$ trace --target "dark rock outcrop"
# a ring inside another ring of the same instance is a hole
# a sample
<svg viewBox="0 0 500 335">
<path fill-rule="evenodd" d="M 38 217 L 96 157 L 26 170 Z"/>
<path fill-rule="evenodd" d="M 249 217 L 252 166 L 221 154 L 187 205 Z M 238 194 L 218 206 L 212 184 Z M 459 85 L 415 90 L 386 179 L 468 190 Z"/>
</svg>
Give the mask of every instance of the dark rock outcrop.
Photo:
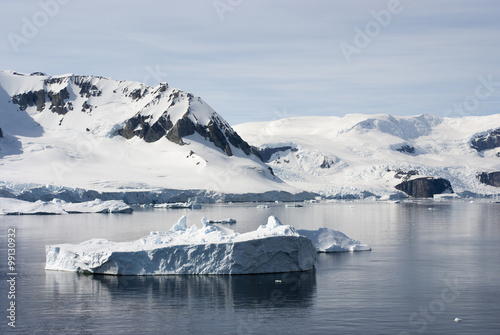
<svg viewBox="0 0 500 335">
<path fill-rule="evenodd" d="M 269 162 L 271 159 L 272 155 L 278 152 L 283 152 L 289 150 L 293 152 L 299 151 L 298 150 L 298 149 L 291 146 L 283 146 L 281 147 L 266 147 L 255 149 L 258 150 L 258 151 L 264 162 Z"/>
<path fill-rule="evenodd" d="M 170 129 L 166 135 L 167 139 L 180 145 L 183 145 L 183 137 L 197 133 L 214 144 L 218 148 L 231 157 L 233 154 L 230 144 L 236 148 L 240 149 L 247 155 L 253 154 L 262 159 L 257 149 L 251 146 L 246 142 L 224 121 L 214 115 L 206 127 L 197 123 L 193 123 L 189 117 L 189 110 L 182 118 L 178 120 L 174 126 Z"/>
<path fill-rule="evenodd" d="M 80 89 L 79 93 L 81 97 L 85 97 L 89 98 L 91 96 L 97 97 L 102 95 L 102 92 L 94 85 L 89 81 L 83 81 L 79 84 Z"/>
<path fill-rule="evenodd" d="M 197 133 L 230 156 L 234 155 L 230 146 L 241 149 L 246 155 L 254 154 L 261 159 L 260 154 L 257 149 L 251 146 L 246 142 L 223 120 L 215 113 L 207 125 L 202 125 L 192 120 L 197 118 L 189 110 L 174 124 L 173 124 L 167 111 L 155 122 L 151 124 L 150 116 L 145 116 L 139 114 L 127 120 L 121 129 L 117 130 L 117 134 L 129 139 L 135 136 L 142 138 L 147 142 L 155 142 L 165 136 L 170 141 L 180 145 L 184 144 L 183 137 L 189 136 Z M 176 100 L 172 100 L 173 106 Z"/>
<path fill-rule="evenodd" d="M 447 192 L 454 193 L 451 184 L 448 180 L 441 178 L 426 177 L 416 178 L 418 179 L 407 180 L 395 186 L 396 189 L 404 192 L 412 197 L 419 198 L 424 198 L 433 197 L 434 194 L 441 194 Z"/>
<path fill-rule="evenodd" d="M 328 169 L 332 167 L 335 163 L 336 162 L 332 159 L 326 156 L 325 155 L 322 164 L 321 163 L 320 168 L 324 169 Z"/>
<path fill-rule="evenodd" d="M 31 91 L 13 96 L 12 101 L 13 103 L 19 105 L 20 110 L 25 111 L 27 107 L 36 106 L 38 111 L 42 111 L 45 105 L 45 90 L 40 90 L 38 91 Z"/>
<path fill-rule="evenodd" d="M 166 137 L 172 142 L 182 145 L 183 144 L 182 137 L 191 135 L 195 133 L 195 127 L 192 121 L 188 118 L 186 113 L 183 117 L 178 120 L 168 133 Z"/>
<path fill-rule="evenodd" d="M 477 175 L 478 178 L 481 183 L 492 186 L 496 187 L 500 187 L 500 172 L 494 172 L 486 173 L 488 172 L 484 172 Z"/>
<path fill-rule="evenodd" d="M 46 76 L 46 74 L 42 72 L 34 72 L 29 75 L 31 76 Z"/>
<path fill-rule="evenodd" d="M 408 145 L 404 145 L 400 147 L 402 148 L 398 148 L 394 150 L 401 152 L 402 153 L 412 154 L 411 155 L 415 154 L 415 148 L 412 146 Z"/>
<path fill-rule="evenodd" d="M 471 147 L 477 150 L 477 151 L 481 151 L 493 149 L 499 147 L 500 147 L 500 128 L 498 128 L 485 135 L 479 135 L 474 137 L 471 141 Z"/>
<path fill-rule="evenodd" d="M 404 181 L 406 181 L 410 178 L 415 175 L 419 175 L 419 172 L 416 170 L 412 170 L 406 171 L 399 169 L 394 171 L 397 173 L 395 173 L 394 178 L 401 179 Z M 389 168 L 388 172 L 392 171 Z"/>
<path fill-rule="evenodd" d="M 147 142 L 154 142 L 158 140 L 166 134 L 168 130 L 172 128 L 172 123 L 170 120 L 169 116 L 164 114 L 154 123 L 152 124 L 149 123 L 150 116 L 137 115 L 130 119 L 126 121 L 125 125 L 120 129 L 117 133 L 127 139 L 130 139 L 136 136 L 143 139 Z"/>
<path fill-rule="evenodd" d="M 50 90 L 47 94 L 49 99 L 52 105 L 48 108 L 53 112 L 61 115 L 65 115 L 68 111 L 68 109 L 65 105 L 65 99 L 69 99 L 69 93 L 67 89 L 68 88 L 64 88 L 58 92 L 50 92 Z"/>
<path fill-rule="evenodd" d="M 0 138 L 3 138 L 3 133 L 1 127 L 0 130 Z"/>
</svg>

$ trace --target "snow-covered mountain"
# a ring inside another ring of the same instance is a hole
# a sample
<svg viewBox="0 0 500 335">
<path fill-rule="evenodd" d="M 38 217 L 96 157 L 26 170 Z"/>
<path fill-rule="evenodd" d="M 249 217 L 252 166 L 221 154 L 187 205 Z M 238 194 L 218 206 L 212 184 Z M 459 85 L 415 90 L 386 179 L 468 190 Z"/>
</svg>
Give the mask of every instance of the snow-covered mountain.
<svg viewBox="0 0 500 335">
<path fill-rule="evenodd" d="M 329 196 L 345 196 L 362 194 L 389 195 L 395 193 L 395 185 L 425 177 L 432 177 L 441 183 L 441 178 L 449 181 L 454 192 L 465 195 L 480 194 L 498 194 L 500 190 L 500 128 L 500 114 L 480 117 L 443 118 L 427 115 L 404 117 L 395 117 L 387 115 L 369 115 L 354 114 L 341 117 L 296 117 L 269 122 L 247 123 L 233 127 L 251 144 L 260 147 L 262 157 L 272 167 L 275 174 L 290 185 Z"/>
<path fill-rule="evenodd" d="M 0 71 L 0 182 L 14 189 L 18 185 L 37 184 L 99 190 L 170 188 L 180 190 L 199 189 L 228 193 L 264 192 L 273 190 L 296 192 L 294 188 L 288 186 L 274 176 L 271 169 L 263 163 L 258 152 L 240 137 L 225 120 L 200 98 L 163 83 L 153 88 L 137 82 L 121 81 L 103 77 L 74 75 L 48 76 L 42 73 L 22 74 L 10 71 Z"/>
<path fill-rule="evenodd" d="M 314 197 L 312 193 L 297 193 L 303 190 L 333 197 L 396 196 L 424 189 L 430 193 L 455 192 L 465 195 L 500 193 L 500 114 L 481 117 L 443 118 L 427 115 L 404 117 L 353 114 L 342 117 L 302 117 L 239 125 L 233 128 L 199 97 L 164 84 L 152 87 L 137 82 L 121 81 L 103 77 L 74 75 L 48 76 L 42 73 L 21 74 L 10 71 L 0 71 L 0 196 L 20 195 L 27 200 L 42 198 L 47 192 L 78 201 L 91 200 L 100 192 L 99 197 L 106 199 L 121 197 L 128 202 L 164 201 L 170 199 L 178 201 L 192 197 L 207 197 L 207 193 L 223 195 L 217 199 L 233 200 L 296 200 Z"/>
</svg>

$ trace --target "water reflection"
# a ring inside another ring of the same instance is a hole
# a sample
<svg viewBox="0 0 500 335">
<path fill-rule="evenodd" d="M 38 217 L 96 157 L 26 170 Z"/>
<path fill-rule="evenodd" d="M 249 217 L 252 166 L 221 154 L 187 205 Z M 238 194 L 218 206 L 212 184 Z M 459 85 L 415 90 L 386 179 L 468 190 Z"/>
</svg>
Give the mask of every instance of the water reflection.
<svg viewBox="0 0 500 335">
<path fill-rule="evenodd" d="M 229 276 L 223 275 L 176 275 L 154 276 L 120 276 L 90 275 L 53 271 L 46 271 L 45 278 L 45 287 L 48 292 L 52 292 L 55 299 L 61 295 L 82 296 L 88 296 L 97 301 L 112 301 L 116 299 L 121 301 L 125 297 L 134 300 L 145 301 L 149 303 L 162 302 L 170 306 L 205 304 L 217 309 L 248 308 L 250 303 L 261 306 L 270 305 L 269 301 L 275 307 L 307 307 L 312 305 L 316 289 L 316 277 L 314 271 L 274 274 Z"/>
</svg>

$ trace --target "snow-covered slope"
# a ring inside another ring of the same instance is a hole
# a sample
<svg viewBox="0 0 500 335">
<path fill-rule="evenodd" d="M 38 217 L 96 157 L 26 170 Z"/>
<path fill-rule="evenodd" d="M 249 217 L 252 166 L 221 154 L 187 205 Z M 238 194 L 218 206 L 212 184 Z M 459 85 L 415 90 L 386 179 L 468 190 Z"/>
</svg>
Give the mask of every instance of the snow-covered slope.
<svg viewBox="0 0 500 335">
<path fill-rule="evenodd" d="M 10 71 L 0 71 L 0 181 L 10 185 L 35 183 L 98 190 L 135 189 L 205 189 L 218 192 L 245 193 L 275 190 L 296 191 L 275 177 L 270 169 L 263 163 L 255 149 L 247 144 L 231 127 L 228 123 L 200 98 L 164 84 L 152 87 L 140 83 L 93 76 L 82 76 L 70 74 L 58 76 L 47 76 L 42 73 L 21 74 Z"/>
<path fill-rule="evenodd" d="M 273 169 L 275 174 L 286 182 L 299 188 L 331 196 L 368 195 L 367 191 L 377 195 L 388 195 L 396 192 L 394 187 L 403 181 L 426 176 L 446 179 L 450 181 L 455 192 L 465 194 L 494 194 L 500 192 L 499 188 L 480 183 L 477 173 L 500 171 L 500 114 L 480 117 L 443 118 L 427 115 L 404 117 L 395 117 L 387 115 L 369 115 L 354 114 L 343 117 L 300 117 L 283 119 L 271 122 L 246 123 L 233 127 L 252 145 L 260 147 L 262 156 Z"/>
</svg>

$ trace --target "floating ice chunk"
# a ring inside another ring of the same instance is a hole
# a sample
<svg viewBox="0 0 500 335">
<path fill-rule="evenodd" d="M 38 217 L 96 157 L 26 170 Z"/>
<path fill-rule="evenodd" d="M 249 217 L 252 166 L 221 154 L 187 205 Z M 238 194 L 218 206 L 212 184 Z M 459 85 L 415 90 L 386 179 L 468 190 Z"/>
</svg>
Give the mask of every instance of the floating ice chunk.
<svg viewBox="0 0 500 335">
<path fill-rule="evenodd" d="M 60 199 L 54 199 L 48 202 L 39 200 L 35 202 L 30 202 L 16 199 L 6 198 L 0 198 L 0 214 L 11 215 L 15 215 L 60 214 L 83 213 L 132 213 L 132 208 L 120 200 L 115 200 L 103 201 L 99 199 L 92 201 L 77 203 L 69 203 Z"/>
<path fill-rule="evenodd" d="M 336 231 L 328 228 L 321 228 L 317 230 L 299 230 L 297 231 L 300 235 L 308 237 L 312 242 L 318 252 L 336 252 L 359 251 L 370 251 L 371 247 L 368 245 L 356 240 L 350 238 L 340 231 Z"/>
</svg>

